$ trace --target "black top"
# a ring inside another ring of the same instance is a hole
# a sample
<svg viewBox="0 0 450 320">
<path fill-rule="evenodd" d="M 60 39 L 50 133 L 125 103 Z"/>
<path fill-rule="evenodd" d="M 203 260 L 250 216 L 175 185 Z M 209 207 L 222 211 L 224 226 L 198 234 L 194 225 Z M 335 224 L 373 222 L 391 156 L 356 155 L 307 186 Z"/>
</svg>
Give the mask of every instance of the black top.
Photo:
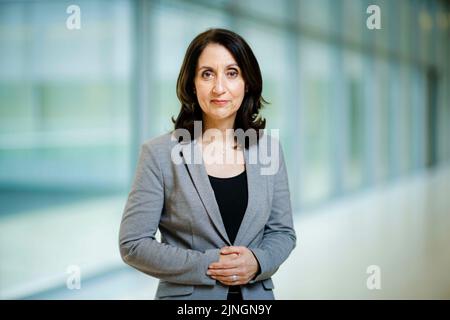
<svg viewBox="0 0 450 320">
<path fill-rule="evenodd" d="M 233 244 L 245 213 L 248 201 L 248 192 L 246 171 L 244 170 L 242 173 L 236 176 L 227 178 L 221 178 L 210 176 L 208 175 L 211 184 L 215 194 L 216 200 L 218 204 L 224 225 L 230 241 Z"/>
</svg>

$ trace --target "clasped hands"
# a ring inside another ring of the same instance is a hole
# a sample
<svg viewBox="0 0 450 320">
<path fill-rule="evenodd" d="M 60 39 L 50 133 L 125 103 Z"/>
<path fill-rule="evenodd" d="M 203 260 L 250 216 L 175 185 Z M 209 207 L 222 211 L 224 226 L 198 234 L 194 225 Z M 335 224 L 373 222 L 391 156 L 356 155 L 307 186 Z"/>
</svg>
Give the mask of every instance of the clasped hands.
<svg viewBox="0 0 450 320">
<path fill-rule="evenodd" d="M 230 246 L 228 247 L 223 247 L 220 251 L 220 257 L 218 262 L 215 262 L 209 265 L 207 275 L 225 285 L 244 285 L 254 278 L 260 268 L 257 260 L 251 250 L 246 247 L 240 246 Z"/>
</svg>

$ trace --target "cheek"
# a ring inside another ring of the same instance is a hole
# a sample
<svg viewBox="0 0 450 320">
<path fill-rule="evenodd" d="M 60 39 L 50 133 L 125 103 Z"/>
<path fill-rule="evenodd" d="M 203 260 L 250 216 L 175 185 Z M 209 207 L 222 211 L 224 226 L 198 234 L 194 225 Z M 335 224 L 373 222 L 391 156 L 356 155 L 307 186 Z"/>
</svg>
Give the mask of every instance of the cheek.
<svg viewBox="0 0 450 320">
<path fill-rule="evenodd" d="M 209 101 L 210 93 L 210 87 L 204 84 L 202 85 L 198 85 L 196 86 L 196 90 L 197 94 L 196 95 L 198 100 L 201 101 Z"/>
<path fill-rule="evenodd" d="M 232 94 L 234 99 L 238 100 L 243 98 L 245 94 L 245 85 L 242 83 L 238 83 L 240 84 L 237 84 L 230 86 L 230 91 Z"/>
</svg>

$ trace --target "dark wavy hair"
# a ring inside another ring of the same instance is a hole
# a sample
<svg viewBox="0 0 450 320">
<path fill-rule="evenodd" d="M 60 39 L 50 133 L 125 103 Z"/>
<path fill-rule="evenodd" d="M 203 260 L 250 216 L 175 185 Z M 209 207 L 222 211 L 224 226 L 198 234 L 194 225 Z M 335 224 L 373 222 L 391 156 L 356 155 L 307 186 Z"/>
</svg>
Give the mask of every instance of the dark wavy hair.
<svg viewBox="0 0 450 320">
<path fill-rule="evenodd" d="M 202 121 L 202 111 L 200 107 L 196 96 L 194 92 L 195 87 L 194 80 L 199 57 L 208 44 L 220 44 L 229 51 L 236 61 L 242 72 L 246 87 L 246 92 L 241 105 L 237 112 L 234 125 L 234 129 L 241 129 L 245 131 L 248 129 L 255 129 L 257 133 L 257 139 L 259 140 L 260 134 L 260 130 L 265 128 L 266 120 L 260 117 L 259 113 L 263 105 L 267 103 L 262 96 L 262 77 L 258 62 L 250 47 L 244 39 L 239 35 L 231 31 L 224 29 L 214 28 L 206 31 L 196 36 L 187 49 L 180 71 L 177 82 L 177 96 L 181 104 L 181 108 L 176 120 L 172 117 L 175 129 L 185 129 L 189 131 L 192 137 L 194 137 L 194 121 Z"/>
</svg>

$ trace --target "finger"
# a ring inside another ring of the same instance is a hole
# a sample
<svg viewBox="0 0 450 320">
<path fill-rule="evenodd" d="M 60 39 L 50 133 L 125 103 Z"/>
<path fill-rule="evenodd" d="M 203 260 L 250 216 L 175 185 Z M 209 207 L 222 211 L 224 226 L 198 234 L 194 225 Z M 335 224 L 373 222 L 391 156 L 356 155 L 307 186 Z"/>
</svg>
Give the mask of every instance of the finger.
<svg viewBox="0 0 450 320">
<path fill-rule="evenodd" d="M 239 254 L 242 252 L 242 248 L 237 246 L 229 246 L 227 247 L 223 247 L 220 251 L 220 253 L 225 255 L 228 254 L 236 253 Z"/>
<path fill-rule="evenodd" d="M 236 268 L 239 264 L 238 262 L 234 260 L 234 261 L 216 262 L 213 263 L 209 265 L 209 269 L 223 269 Z"/>
<path fill-rule="evenodd" d="M 241 283 L 245 278 L 241 276 L 235 275 L 231 275 L 229 276 L 214 276 L 213 278 L 221 282 L 226 283 L 230 285 L 236 285 Z"/>
<path fill-rule="evenodd" d="M 233 283 L 223 280 L 222 281 L 217 279 L 217 281 L 218 281 L 223 284 L 227 286 L 238 285 L 242 285 L 239 283 Z"/>
<path fill-rule="evenodd" d="M 217 280 L 221 283 L 227 286 L 245 285 L 248 283 L 244 281 L 233 282 L 221 281 Z"/>
<path fill-rule="evenodd" d="M 239 281 L 233 282 L 229 281 L 229 278 L 223 278 L 219 279 L 215 279 L 218 281 L 223 284 L 228 286 L 237 285 L 243 285 L 247 284 L 249 280 L 247 279 L 241 280 L 237 280 Z"/>
<path fill-rule="evenodd" d="M 234 252 L 232 253 L 228 253 L 224 254 L 220 253 L 221 256 L 225 256 L 229 257 L 233 259 L 237 258 L 241 255 L 238 253 Z"/>
<path fill-rule="evenodd" d="M 208 275 L 213 276 L 217 276 L 228 277 L 234 275 L 242 275 L 240 269 L 236 268 L 230 268 L 228 269 L 209 269 L 207 272 Z"/>
<path fill-rule="evenodd" d="M 218 281 L 221 283 L 227 286 L 234 286 L 241 285 L 245 285 L 245 283 L 239 282 L 232 282 L 222 281 Z"/>
</svg>

